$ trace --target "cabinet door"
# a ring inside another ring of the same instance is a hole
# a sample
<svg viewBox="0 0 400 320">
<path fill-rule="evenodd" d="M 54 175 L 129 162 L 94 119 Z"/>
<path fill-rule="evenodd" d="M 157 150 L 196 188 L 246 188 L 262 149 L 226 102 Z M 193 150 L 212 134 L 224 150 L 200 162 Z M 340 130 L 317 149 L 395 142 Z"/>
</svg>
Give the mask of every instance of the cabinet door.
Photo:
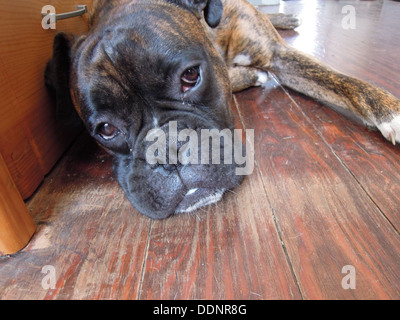
<svg viewBox="0 0 400 320">
<path fill-rule="evenodd" d="M 55 34 L 61 31 L 81 34 L 87 31 L 88 23 L 88 14 L 66 20 L 57 21 L 55 30 L 42 28 L 42 6 L 51 5 L 55 7 L 57 13 L 75 11 L 79 4 L 90 6 L 92 0 L 35 0 L 13 1 L 0 0 L 0 138 L 0 151 L 11 175 L 20 193 L 24 199 L 30 196 L 76 136 L 78 132 L 73 132 L 58 122 L 55 116 L 55 107 L 51 101 L 44 85 L 44 72 L 46 64 L 52 55 L 52 45 Z"/>
</svg>

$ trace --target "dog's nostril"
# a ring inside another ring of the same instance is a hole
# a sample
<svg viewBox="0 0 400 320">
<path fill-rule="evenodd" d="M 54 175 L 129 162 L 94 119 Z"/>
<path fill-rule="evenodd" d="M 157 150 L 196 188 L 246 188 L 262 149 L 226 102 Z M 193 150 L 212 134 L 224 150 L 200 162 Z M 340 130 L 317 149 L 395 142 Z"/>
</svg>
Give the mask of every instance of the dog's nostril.
<svg viewBox="0 0 400 320">
<path fill-rule="evenodd" d="M 158 168 L 162 168 L 166 171 L 173 172 L 171 171 L 175 171 L 182 165 L 178 164 L 162 164 L 157 163 L 153 164 L 149 164 L 150 169 L 153 170 L 157 170 Z"/>
<path fill-rule="evenodd" d="M 157 163 L 153 164 L 149 164 L 150 169 L 154 170 L 160 165 Z"/>
<path fill-rule="evenodd" d="M 165 170 L 170 171 L 175 171 L 176 169 L 176 165 L 172 164 L 162 164 L 162 166 Z"/>
</svg>

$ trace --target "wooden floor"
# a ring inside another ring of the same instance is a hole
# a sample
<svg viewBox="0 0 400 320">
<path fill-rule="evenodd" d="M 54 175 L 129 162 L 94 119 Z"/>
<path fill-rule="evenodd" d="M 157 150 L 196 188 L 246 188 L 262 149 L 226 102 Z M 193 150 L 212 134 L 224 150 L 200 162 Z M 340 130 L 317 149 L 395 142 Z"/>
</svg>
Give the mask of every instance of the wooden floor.
<svg viewBox="0 0 400 320">
<path fill-rule="evenodd" d="M 238 189 L 225 195 L 222 202 L 192 214 L 179 215 L 162 221 L 153 221 L 137 213 L 125 198 L 110 170 L 110 157 L 83 134 L 26 204 L 39 227 L 30 244 L 21 253 L 0 258 L 0 298 L 5 299 L 400 299 L 400 148 L 385 141 L 378 132 L 372 131 L 301 95 L 283 87 L 271 80 L 267 88 L 253 88 L 236 95 L 232 103 L 242 127 L 255 130 L 255 170 Z M 281 32 L 285 39 L 292 45 L 315 56 L 343 72 L 354 75 L 385 88 L 400 98 L 400 3 L 392 1 L 283 1 L 280 7 L 260 8 L 267 13 L 280 11 L 299 14 L 304 23 L 295 31 Z M 352 3 L 356 10 L 356 29 L 342 29 L 342 6 Z M 356 288 L 345 290 L 342 286 L 351 274 L 341 273 L 344 266 L 354 267 Z M 53 266 L 55 287 L 47 289 L 43 266 Z"/>
</svg>

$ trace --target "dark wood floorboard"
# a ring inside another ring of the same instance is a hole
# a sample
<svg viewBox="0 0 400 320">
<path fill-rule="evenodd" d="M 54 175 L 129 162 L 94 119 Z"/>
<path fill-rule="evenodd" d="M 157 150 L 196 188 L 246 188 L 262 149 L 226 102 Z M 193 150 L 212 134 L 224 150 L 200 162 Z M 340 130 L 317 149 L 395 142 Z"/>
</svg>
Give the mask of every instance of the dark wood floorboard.
<svg viewBox="0 0 400 320">
<path fill-rule="evenodd" d="M 298 105 L 280 87 L 269 90 L 260 90 L 258 100 L 254 100 L 254 89 L 237 95 L 237 99 L 246 128 L 256 128 L 255 154 L 266 192 L 285 246 L 304 297 L 312 299 L 324 298 L 329 299 L 364 298 L 396 298 L 399 293 L 398 288 L 391 288 L 391 284 L 399 279 L 400 271 L 397 267 L 400 251 L 400 240 L 397 232 L 349 171 L 332 151 L 330 147 L 313 127 Z M 342 268 L 346 265 L 353 265 L 358 272 L 357 286 L 360 290 L 341 290 Z M 268 126 L 262 125 L 268 121 Z"/>
<path fill-rule="evenodd" d="M 380 134 L 348 119 L 326 107 L 271 80 L 265 88 L 254 88 L 235 95 L 232 107 L 238 115 L 238 126 L 255 130 L 255 170 L 238 189 L 227 193 L 221 202 L 191 214 L 180 215 L 161 221 L 153 221 L 141 215 L 129 204 L 111 173 L 111 158 L 84 133 L 49 175 L 27 205 L 39 228 L 30 244 L 21 253 L 0 258 L 0 299 L 400 299 L 400 148 L 384 140 Z M 315 56 L 339 70 L 383 87 L 400 97 L 400 3 L 388 0 L 347 2 L 322 1 L 282 1 L 280 11 L 299 14 L 304 23 L 295 31 L 281 31 L 282 36 L 293 46 Z M 342 29 L 342 6 L 352 3 L 356 10 L 356 30 Z M 356 272 L 356 289 L 343 290 L 342 285 L 342 267 L 352 265 Z M 45 274 L 41 272 L 45 265 L 54 266 L 56 274 L 55 289 L 46 289 L 41 286 Z M 266 12 L 277 12 L 278 6 L 259 8 Z"/>
<path fill-rule="evenodd" d="M 247 179 L 241 187 L 229 194 L 223 202 L 197 213 L 197 216 L 177 217 L 164 221 L 153 221 L 151 236 L 140 298 L 145 299 L 291 299 L 302 298 L 290 269 L 273 221 L 273 217 L 266 200 L 261 180 L 257 173 L 251 179 Z"/>
<path fill-rule="evenodd" d="M 1 258 L 0 263 L 0 293 L 2 298 L 19 299 L 23 298 L 32 299 L 136 299 L 140 285 L 142 268 L 151 221 L 137 213 L 125 198 L 118 184 L 111 175 L 110 157 L 91 140 L 87 135 L 83 134 L 75 145 L 47 178 L 37 193 L 28 202 L 28 206 L 38 225 L 38 231 L 26 249 L 22 252 L 8 258 Z M 41 282 L 45 274 L 41 273 L 42 269 L 46 264 L 55 267 L 57 281 L 55 290 L 43 290 Z"/>
</svg>

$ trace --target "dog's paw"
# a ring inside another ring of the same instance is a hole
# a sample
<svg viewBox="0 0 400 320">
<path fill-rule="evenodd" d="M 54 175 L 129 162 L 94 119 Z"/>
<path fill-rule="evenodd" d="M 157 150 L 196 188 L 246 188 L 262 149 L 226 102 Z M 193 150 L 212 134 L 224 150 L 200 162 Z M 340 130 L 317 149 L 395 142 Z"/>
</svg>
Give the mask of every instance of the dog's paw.
<svg viewBox="0 0 400 320">
<path fill-rule="evenodd" d="M 301 19 L 294 15 L 290 14 L 276 13 L 278 14 L 269 14 L 267 15 L 270 21 L 276 29 L 290 30 L 294 29 L 300 26 L 302 21 L 301 20 Z"/>
<path fill-rule="evenodd" d="M 377 124 L 377 127 L 385 138 L 390 141 L 391 141 L 395 146 L 396 142 L 400 143 L 400 115 L 396 115 L 390 121 L 382 122 L 379 124 Z"/>
<path fill-rule="evenodd" d="M 255 86 L 264 86 L 270 79 L 269 74 L 266 72 L 262 71 L 258 71 L 257 74 L 257 82 L 256 80 Z"/>
</svg>

